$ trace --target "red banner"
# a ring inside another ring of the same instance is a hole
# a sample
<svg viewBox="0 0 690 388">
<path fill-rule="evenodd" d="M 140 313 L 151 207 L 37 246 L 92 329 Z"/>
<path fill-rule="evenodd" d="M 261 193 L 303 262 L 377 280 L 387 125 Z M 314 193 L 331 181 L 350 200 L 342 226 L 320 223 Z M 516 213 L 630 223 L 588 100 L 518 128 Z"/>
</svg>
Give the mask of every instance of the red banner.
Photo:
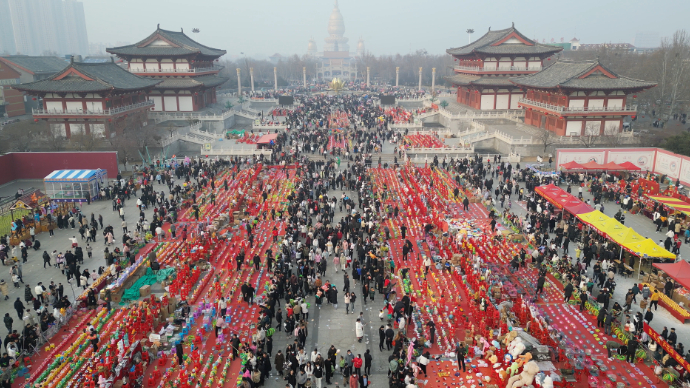
<svg viewBox="0 0 690 388">
<path fill-rule="evenodd" d="M 673 358 L 681 365 L 685 368 L 686 371 L 690 372 L 690 364 L 665 340 L 653 329 L 645 322 L 643 330 L 649 335 L 650 339 L 656 342 L 660 346 Z"/>
</svg>

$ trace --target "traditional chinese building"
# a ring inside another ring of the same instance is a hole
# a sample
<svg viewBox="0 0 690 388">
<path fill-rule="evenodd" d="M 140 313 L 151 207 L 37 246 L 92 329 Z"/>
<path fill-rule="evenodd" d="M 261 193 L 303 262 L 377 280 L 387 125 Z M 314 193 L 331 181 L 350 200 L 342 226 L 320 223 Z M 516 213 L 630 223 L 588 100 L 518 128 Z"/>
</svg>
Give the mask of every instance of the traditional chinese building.
<svg viewBox="0 0 690 388">
<path fill-rule="evenodd" d="M 447 78 L 457 89 L 457 101 L 472 108 L 484 110 L 505 109 L 518 109 L 518 100 L 524 95 L 519 87 L 510 82 L 509 78 L 519 75 L 532 74 L 541 71 L 544 66 L 544 60 L 563 49 L 562 48 L 537 43 L 522 34 L 513 27 L 506 29 L 494 31 L 490 30 L 484 35 L 475 41 L 465 46 L 448 49 L 447 53 L 451 54 L 457 63 L 454 69 L 456 74 Z"/>
<path fill-rule="evenodd" d="M 98 137 L 111 137 L 125 130 L 136 130 L 147 124 L 148 112 L 154 105 L 146 96 L 161 80 L 140 77 L 111 62 L 107 63 L 85 63 L 71 62 L 66 68 L 49 78 L 29 83 L 11 86 L 11 88 L 42 97 L 43 109 L 33 109 L 33 119 L 47 121 L 53 135 L 69 138 L 77 134 L 92 134 Z"/>
<path fill-rule="evenodd" d="M 560 136 L 570 136 L 616 134 L 622 129 L 623 119 L 627 116 L 635 116 L 637 108 L 634 104 L 635 93 L 654 87 L 657 83 L 638 80 L 618 75 L 595 60 L 574 62 L 568 61 L 559 61 L 538 73 L 519 77 L 511 78 L 511 82 L 525 91 L 525 96 L 519 102 L 520 106 L 525 109 L 525 123 L 551 131 Z"/>
<path fill-rule="evenodd" d="M 135 74 L 155 79 L 160 81 L 150 94 L 149 99 L 155 102 L 154 111 L 188 112 L 201 110 L 211 104 L 216 103 L 216 88 L 226 82 L 227 78 L 219 77 L 218 73 L 223 67 L 215 64 L 226 51 L 205 46 L 193 40 L 182 31 L 178 32 L 164 30 L 159 27 L 149 36 L 136 44 L 106 49 L 106 51 L 127 61 L 129 71 Z"/>
</svg>

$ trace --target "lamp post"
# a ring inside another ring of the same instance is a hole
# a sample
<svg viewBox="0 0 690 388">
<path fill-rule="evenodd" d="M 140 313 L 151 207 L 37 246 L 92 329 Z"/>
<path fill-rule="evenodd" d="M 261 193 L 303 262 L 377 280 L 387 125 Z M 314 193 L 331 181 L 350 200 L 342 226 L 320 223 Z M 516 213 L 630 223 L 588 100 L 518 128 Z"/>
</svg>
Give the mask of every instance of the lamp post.
<svg viewBox="0 0 690 388">
<path fill-rule="evenodd" d="M 274 67 L 274 89 L 277 93 L 278 88 L 277 81 L 277 67 Z"/>
<path fill-rule="evenodd" d="M 436 68 L 432 68 L 432 82 L 431 91 L 432 95 L 434 93 L 435 83 Z"/>
<path fill-rule="evenodd" d="M 366 85 L 368 89 L 370 86 L 370 67 L 365 68 L 367 69 L 367 78 Z"/>
<path fill-rule="evenodd" d="M 238 98 L 241 98 L 242 94 L 241 81 L 241 69 L 236 67 L 238 86 Z"/>
<path fill-rule="evenodd" d="M 250 68 L 250 77 L 251 91 L 254 92 L 254 75 L 253 68 Z"/>
<path fill-rule="evenodd" d="M 423 67 L 419 67 L 419 75 L 418 90 L 421 91 L 422 89 L 422 73 Z"/>
<path fill-rule="evenodd" d="M 306 67 L 303 67 L 303 84 L 305 89 L 307 88 L 306 73 Z"/>
<path fill-rule="evenodd" d="M 466 31 L 468 34 L 468 44 L 472 43 L 471 42 L 471 36 L 474 32 L 474 29 L 467 29 Z"/>
<path fill-rule="evenodd" d="M 398 87 L 399 85 L 399 67 L 396 67 L 396 77 L 395 86 Z"/>
</svg>

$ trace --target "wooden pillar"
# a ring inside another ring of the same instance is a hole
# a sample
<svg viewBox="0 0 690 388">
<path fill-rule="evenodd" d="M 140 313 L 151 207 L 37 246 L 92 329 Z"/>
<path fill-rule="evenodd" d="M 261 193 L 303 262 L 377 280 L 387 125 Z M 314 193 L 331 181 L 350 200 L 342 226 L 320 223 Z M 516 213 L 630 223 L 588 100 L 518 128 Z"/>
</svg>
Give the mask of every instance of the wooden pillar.
<svg viewBox="0 0 690 388">
<path fill-rule="evenodd" d="M 494 89 L 494 98 L 493 109 L 496 110 L 497 108 L 497 103 L 498 89 Z"/>
</svg>

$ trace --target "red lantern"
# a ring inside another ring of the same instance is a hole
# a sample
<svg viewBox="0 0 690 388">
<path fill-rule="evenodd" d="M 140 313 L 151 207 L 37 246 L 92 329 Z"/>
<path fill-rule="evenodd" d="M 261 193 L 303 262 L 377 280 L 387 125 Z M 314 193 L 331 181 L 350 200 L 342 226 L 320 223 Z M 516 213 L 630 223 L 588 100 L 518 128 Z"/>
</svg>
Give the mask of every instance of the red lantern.
<svg viewBox="0 0 690 388">
<path fill-rule="evenodd" d="M 633 98 L 637 98 L 637 95 L 633 95 Z"/>
<path fill-rule="evenodd" d="M 31 99 L 34 101 L 38 100 L 34 97 L 34 98 Z"/>
<path fill-rule="evenodd" d="M 34 122 L 38 122 L 39 120 L 38 119 L 34 119 Z"/>
</svg>

